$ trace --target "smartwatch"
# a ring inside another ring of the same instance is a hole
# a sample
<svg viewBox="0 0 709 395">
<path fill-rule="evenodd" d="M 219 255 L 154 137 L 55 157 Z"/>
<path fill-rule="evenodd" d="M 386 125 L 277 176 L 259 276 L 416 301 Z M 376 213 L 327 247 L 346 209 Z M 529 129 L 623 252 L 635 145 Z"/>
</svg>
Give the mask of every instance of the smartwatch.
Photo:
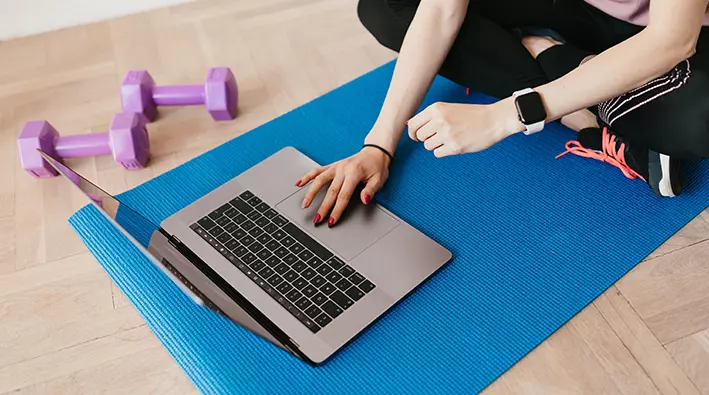
<svg viewBox="0 0 709 395">
<path fill-rule="evenodd" d="M 530 88 L 527 88 L 513 93 L 515 104 L 519 119 L 525 127 L 524 134 L 529 135 L 536 133 L 544 129 L 545 123 L 547 116 L 546 110 L 540 94 Z"/>
</svg>

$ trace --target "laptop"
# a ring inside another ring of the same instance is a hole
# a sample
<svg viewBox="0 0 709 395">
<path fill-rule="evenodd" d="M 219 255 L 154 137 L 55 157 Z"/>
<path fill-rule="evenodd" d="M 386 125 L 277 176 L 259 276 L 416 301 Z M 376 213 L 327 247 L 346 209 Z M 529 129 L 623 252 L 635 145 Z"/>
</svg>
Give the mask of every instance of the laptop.
<svg viewBox="0 0 709 395">
<path fill-rule="evenodd" d="M 81 190 L 109 221 L 193 300 L 224 316 L 312 365 L 323 363 L 449 261 L 452 253 L 380 205 L 352 202 L 339 223 L 331 228 L 313 224 L 312 219 L 324 197 L 326 188 L 317 195 L 310 208 L 302 210 L 301 203 L 308 188 L 296 188 L 292 183 L 318 164 L 291 146 L 281 150 L 157 224 L 151 221 L 47 154 L 40 151 L 45 160 L 70 182 Z"/>
</svg>

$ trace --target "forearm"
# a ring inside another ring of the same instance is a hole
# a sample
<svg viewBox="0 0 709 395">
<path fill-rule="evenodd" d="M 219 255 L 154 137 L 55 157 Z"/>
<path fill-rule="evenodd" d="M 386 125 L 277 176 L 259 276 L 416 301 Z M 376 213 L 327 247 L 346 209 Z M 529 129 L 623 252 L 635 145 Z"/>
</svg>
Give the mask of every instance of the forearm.
<svg viewBox="0 0 709 395">
<path fill-rule="evenodd" d="M 422 1 L 404 39 L 386 97 L 379 116 L 365 142 L 379 145 L 393 153 L 405 129 L 405 123 L 414 113 L 423 99 L 457 35 L 464 18 L 467 7 L 467 0 L 455 0 L 451 1 Z"/>
</svg>

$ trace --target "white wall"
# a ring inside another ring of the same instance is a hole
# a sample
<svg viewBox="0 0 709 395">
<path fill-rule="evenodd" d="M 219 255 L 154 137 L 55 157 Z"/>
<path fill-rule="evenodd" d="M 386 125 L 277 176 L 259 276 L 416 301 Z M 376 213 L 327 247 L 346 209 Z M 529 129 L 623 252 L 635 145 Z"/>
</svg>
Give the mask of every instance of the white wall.
<svg viewBox="0 0 709 395">
<path fill-rule="evenodd" d="M 12 38 L 20 37 L 77 25 L 108 19 L 115 17 L 187 2 L 193 0 L 0 0 L 0 41 Z"/>
</svg>

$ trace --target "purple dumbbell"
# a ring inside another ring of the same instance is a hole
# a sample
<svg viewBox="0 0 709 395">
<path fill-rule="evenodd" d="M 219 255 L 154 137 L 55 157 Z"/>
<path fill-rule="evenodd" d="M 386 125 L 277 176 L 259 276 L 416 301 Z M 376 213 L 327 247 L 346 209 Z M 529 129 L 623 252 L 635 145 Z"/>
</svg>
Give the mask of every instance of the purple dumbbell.
<svg viewBox="0 0 709 395">
<path fill-rule="evenodd" d="M 235 119 L 238 100 L 238 92 L 236 80 L 230 69 L 225 67 L 216 67 L 209 70 L 204 85 L 186 85 L 156 86 L 147 70 L 132 70 L 128 72 L 122 83 L 121 90 L 121 95 L 123 110 L 127 112 L 135 112 L 143 115 L 147 121 L 153 121 L 157 114 L 157 106 L 204 105 L 216 121 Z"/>
<path fill-rule="evenodd" d="M 66 136 L 61 138 L 56 129 L 46 121 L 32 121 L 26 123 L 19 136 L 17 142 L 20 161 L 23 169 L 38 178 L 46 178 L 56 176 L 57 172 L 44 160 L 36 149 L 40 149 L 49 155 L 57 159 L 103 155 L 111 154 L 118 163 L 128 170 L 143 168 L 147 164 L 149 156 L 149 140 L 146 127 L 140 116 L 134 113 L 122 113 L 115 115 L 111 123 L 109 132 Z"/>
</svg>

